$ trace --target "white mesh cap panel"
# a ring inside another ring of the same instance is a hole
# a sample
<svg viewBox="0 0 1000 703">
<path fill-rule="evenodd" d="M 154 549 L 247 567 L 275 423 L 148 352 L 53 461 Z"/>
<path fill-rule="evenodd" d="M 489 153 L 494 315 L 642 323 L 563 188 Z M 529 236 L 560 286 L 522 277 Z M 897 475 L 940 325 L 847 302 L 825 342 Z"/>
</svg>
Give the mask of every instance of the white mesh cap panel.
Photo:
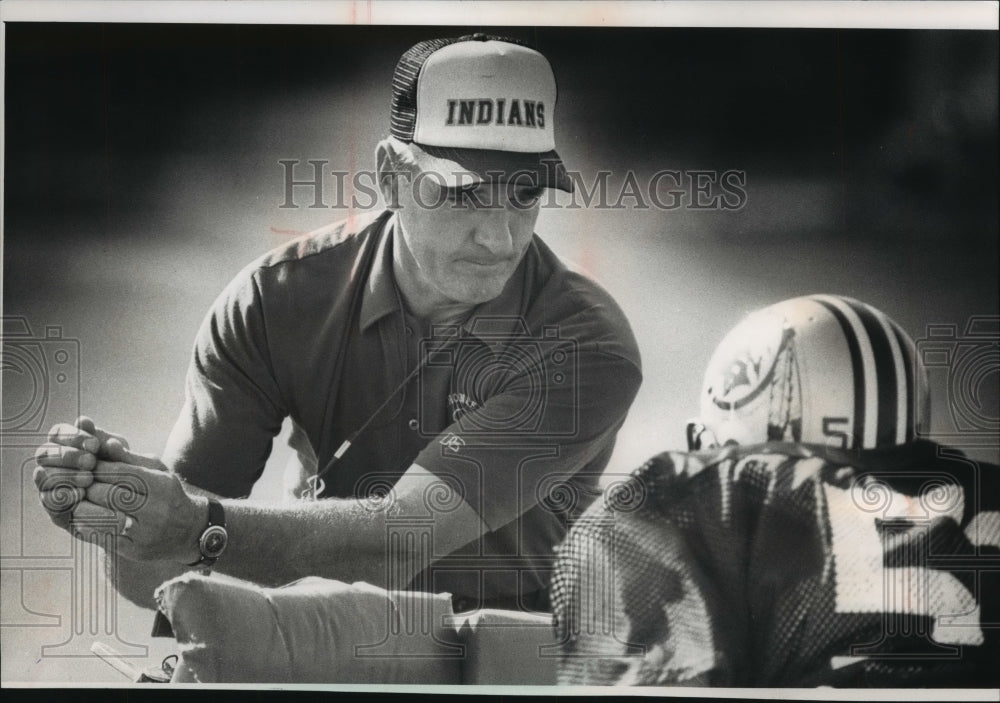
<svg viewBox="0 0 1000 703">
<path fill-rule="evenodd" d="M 553 115 L 556 101 L 556 84 L 549 62 L 537 51 L 510 43 L 495 41 L 471 41 L 457 43 L 440 49 L 427 59 L 419 76 L 417 88 L 417 114 L 413 142 L 433 146 L 510 151 L 526 153 L 547 152 L 555 148 Z"/>
</svg>

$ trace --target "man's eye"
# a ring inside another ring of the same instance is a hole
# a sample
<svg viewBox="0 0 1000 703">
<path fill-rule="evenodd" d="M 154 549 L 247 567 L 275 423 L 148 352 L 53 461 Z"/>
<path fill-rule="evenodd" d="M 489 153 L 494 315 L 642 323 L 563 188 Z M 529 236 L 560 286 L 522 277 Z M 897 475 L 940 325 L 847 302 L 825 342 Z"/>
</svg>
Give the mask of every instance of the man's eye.
<svg viewBox="0 0 1000 703">
<path fill-rule="evenodd" d="M 446 199 L 449 203 L 463 205 L 469 205 L 474 204 L 474 195 L 471 189 L 453 188 L 449 188 L 446 192 Z"/>
<path fill-rule="evenodd" d="M 514 196 L 518 204 L 525 206 L 533 205 L 535 203 L 541 198 L 543 192 L 543 188 L 530 188 L 521 190 L 515 192 Z"/>
</svg>

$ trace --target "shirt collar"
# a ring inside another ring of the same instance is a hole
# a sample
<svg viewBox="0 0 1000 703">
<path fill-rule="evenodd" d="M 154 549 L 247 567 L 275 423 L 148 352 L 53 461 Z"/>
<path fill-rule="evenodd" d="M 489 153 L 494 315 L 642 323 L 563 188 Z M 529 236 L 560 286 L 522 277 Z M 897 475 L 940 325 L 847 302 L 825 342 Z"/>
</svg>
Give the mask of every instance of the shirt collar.
<svg viewBox="0 0 1000 703">
<path fill-rule="evenodd" d="M 481 304 L 474 308 L 462 326 L 464 333 L 484 337 L 499 337 L 529 333 L 521 322 L 523 307 L 527 261 L 535 244 L 532 243 L 498 297 Z M 360 323 L 362 332 L 384 316 L 401 310 L 393 272 L 392 243 L 396 224 L 394 215 L 386 225 L 377 244 L 377 249 L 370 274 L 366 283 L 360 314 Z"/>
<path fill-rule="evenodd" d="M 360 317 L 361 330 L 364 331 L 375 322 L 385 316 L 399 309 L 392 269 L 391 246 L 395 224 L 395 215 L 389 220 L 381 233 L 371 271 L 367 281 L 363 296 Z"/>
</svg>

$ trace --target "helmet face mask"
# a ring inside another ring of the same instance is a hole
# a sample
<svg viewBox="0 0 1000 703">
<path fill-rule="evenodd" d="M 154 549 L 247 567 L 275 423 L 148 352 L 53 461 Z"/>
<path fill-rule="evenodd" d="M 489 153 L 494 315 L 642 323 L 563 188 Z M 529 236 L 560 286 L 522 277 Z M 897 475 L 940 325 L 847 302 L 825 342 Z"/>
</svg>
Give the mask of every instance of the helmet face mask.
<svg viewBox="0 0 1000 703">
<path fill-rule="evenodd" d="M 720 446 L 713 432 L 698 420 L 690 420 L 686 426 L 686 434 L 688 449 L 690 451 L 697 451 L 717 448 Z"/>
<path fill-rule="evenodd" d="M 700 417 L 688 426 L 689 450 L 735 443 L 743 445 L 774 441 L 816 443 L 848 449 L 892 446 L 913 440 L 915 424 L 928 416 L 926 398 L 915 398 L 914 388 L 926 389 L 926 384 L 914 384 L 914 375 L 924 371 L 917 361 L 912 340 L 889 318 L 871 306 L 843 296 L 815 295 L 787 300 L 749 314 L 726 335 L 713 354 L 702 383 Z"/>
</svg>

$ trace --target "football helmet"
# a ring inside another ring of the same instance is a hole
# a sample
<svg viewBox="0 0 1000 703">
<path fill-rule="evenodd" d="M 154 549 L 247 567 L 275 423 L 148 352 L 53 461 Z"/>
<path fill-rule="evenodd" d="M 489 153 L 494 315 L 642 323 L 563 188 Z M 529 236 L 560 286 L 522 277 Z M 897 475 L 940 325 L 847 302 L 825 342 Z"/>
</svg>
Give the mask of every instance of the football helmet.
<svg viewBox="0 0 1000 703">
<path fill-rule="evenodd" d="M 925 371 L 917 358 L 913 341 L 892 319 L 872 306 L 842 295 L 813 295 L 786 300 L 749 314 L 724 337 L 712 356 L 702 384 L 700 407 L 701 416 L 687 425 L 687 438 L 690 451 L 735 443 L 743 445 L 771 441 L 815 443 L 850 449 L 870 449 L 897 445 L 913 440 L 917 426 L 926 429 L 930 414 Z"/>
</svg>

